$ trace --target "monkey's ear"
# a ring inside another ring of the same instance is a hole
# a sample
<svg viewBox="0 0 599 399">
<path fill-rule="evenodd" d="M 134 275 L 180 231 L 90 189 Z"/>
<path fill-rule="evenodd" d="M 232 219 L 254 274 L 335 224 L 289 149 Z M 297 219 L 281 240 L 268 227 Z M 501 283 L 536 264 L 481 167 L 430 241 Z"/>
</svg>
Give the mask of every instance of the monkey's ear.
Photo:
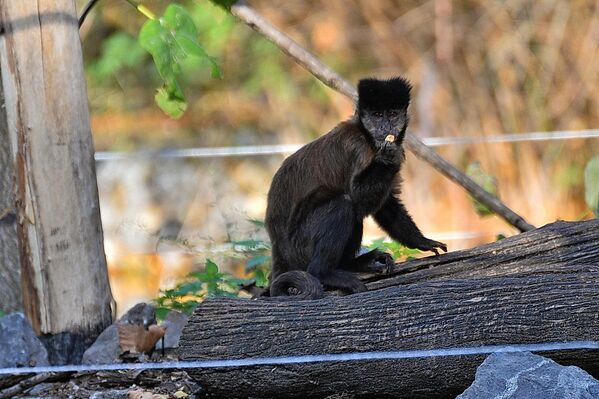
<svg viewBox="0 0 599 399">
<path fill-rule="evenodd" d="M 411 85 L 408 80 L 401 77 L 396 77 L 386 80 L 382 80 L 371 78 L 360 80 L 358 84 L 358 105 L 359 109 L 379 110 L 392 109 L 404 109 L 408 107 L 410 100 Z"/>
</svg>

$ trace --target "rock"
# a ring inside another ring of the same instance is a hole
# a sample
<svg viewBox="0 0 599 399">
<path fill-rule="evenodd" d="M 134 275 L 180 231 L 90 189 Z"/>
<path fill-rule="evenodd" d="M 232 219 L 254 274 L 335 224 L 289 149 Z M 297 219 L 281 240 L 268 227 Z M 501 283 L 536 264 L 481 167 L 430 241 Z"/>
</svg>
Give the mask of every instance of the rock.
<svg viewBox="0 0 599 399">
<path fill-rule="evenodd" d="M 563 366 L 547 358 L 527 352 L 521 353 L 495 353 L 490 355 L 477 369 L 474 383 L 455 399 L 493 399 L 497 398 L 508 399 L 595 399 L 599 398 L 599 382 L 583 370 L 574 366 Z"/>
<path fill-rule="evenodd" d="M 82 363 L 87 364 L 101 364 L 116 363 L 120 362 L 119 356 L 121 352 L 118 333 L 118 325 L 128 324 L 141 325 L 147 327 L 156 323 L 155 310 L 154 306 L 144 303 L 139 303 L 133 307 L 116 322 L 103 331 L 93 344 L 83 353 Z"/>
<path fill-rule="evenodd" d="M 138 303 L 133 307 L 116 322 L 119 323 L 126 323 L 138 325 L 142 325 L 147 328 L 147 327 L 156 323 L 155 307 L 153 305 L 145 303 Z"/>
<path fill-rule="evenodd" d="M 44 366 L 49 365 L 48 356 L 46 349 L 36 335 L 33 329 L 28 321 L 22 313 L 12 313 L 0 318 L 0 367 Z"/>
<path fill-rule="evenodd" d="M 119 362 L 120 349 L 118 335 L 117 324 L 114 323 L 103 331 L 98 337 L 92 346 L 89 347 L 84 353 L 82 359 L 82 364 L 105 364 Z"/>
<path fill-rule="evenodd" d="M 128 396 L 129 389 L 108 389 L 110 390 L 105 390 L 97 392 L 90 393 L 89 399 L 126 399 Z"/>
<path fill-rule="evenodd" d="M 164 321 L 161 325 L 167 329 L 164 336 L 164 347 L 167 349 L 177 348 L 179 346 L 179 342 L 183 329 L 186 325 L 188 321 L 188 316 L 183 313 L 176 311 L 170 311 L 167 315 Z M 156 345 L 156 349 L 162 349 L 162 340 L 159 340 Z"/>
</svg>

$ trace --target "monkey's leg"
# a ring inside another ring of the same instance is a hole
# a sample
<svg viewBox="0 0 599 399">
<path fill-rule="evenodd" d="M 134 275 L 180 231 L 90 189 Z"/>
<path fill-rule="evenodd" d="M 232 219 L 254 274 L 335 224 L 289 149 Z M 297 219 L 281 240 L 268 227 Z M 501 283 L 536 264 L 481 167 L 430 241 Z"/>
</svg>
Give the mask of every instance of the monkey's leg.
<svg viewBox="0 0 599 399">
<path fill-rule="evenodd" d="M 366 291 L 365 285 L 352 273 L 340 269 L 342 260 L 355 244 L 355 232 L 357 228 L 357 221 L 351 200 L 349 196 L 341 195 L 318 207 L 303 221 L 301 229 L 303 234 L 309 234 L 313 247 L 312 256 L 307 268 L 307 272 L 318 278 L 327 289 L 337 289 L 351 293 Z"/>
<path fill-rule="evenodd" d="M 446 244 L 426 238 L 422 234 L 401 202 L 391 194 L 378 211 L 373 215 L 376 221 L 393 239 L 411 248 L 415 248 L 425 251 L 431 251 L 438 255 L 438 247 L 447 253 L 447 248 Z"/>
</svg>

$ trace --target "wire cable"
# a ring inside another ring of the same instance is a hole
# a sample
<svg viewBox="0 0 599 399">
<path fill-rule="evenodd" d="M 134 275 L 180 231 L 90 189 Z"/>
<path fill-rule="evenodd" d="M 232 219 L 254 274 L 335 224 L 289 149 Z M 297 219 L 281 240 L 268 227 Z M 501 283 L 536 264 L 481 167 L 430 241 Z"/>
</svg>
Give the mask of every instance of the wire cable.
<svg viewBox="0 0 599 399">
<path fill-rule="evenodd" d="M 456 356 L 484 355 L 494 353 L 539 352 L 561 350 L 599 350 L 599 341 L 571 341 L 569 342 L 553 342 L 530 344 L 488 345 L 472 347 L 458 347 L 448 348 L 366 352 L 357 352 L 333 354 L 289 356 L 261 357 L 238 359 L 227 359 L 149 363 L 129 363 L 81 365 L 0 368 L 0 375 L 7 375 L 37 373 L 68 372 L 84 372 L 130 370 L 163 369 L 191 369 L 236 367 L 269 366 L 326 362 L 366 361 L 379 360 L 391 360 Z"/>
</svg>

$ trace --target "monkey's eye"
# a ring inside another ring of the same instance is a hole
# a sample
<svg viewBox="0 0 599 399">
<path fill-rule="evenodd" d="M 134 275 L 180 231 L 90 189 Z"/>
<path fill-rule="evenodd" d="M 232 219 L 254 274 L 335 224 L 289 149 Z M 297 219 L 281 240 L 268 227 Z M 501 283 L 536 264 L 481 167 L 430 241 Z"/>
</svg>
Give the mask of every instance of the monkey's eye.
<svg viewBox="0 0 599 399">
<path fill-rule="evenodd" d="M 399 114 L 395 111 L 389 111 L 388 114 L 391 117 L 395 117 Z"/>
<path fill-rule="evenodd" d="M 381 112 L 374 112 L 373 115 L 378 118 L 382 117 L 383 115 L 383 113 Z"/>
</svg>

